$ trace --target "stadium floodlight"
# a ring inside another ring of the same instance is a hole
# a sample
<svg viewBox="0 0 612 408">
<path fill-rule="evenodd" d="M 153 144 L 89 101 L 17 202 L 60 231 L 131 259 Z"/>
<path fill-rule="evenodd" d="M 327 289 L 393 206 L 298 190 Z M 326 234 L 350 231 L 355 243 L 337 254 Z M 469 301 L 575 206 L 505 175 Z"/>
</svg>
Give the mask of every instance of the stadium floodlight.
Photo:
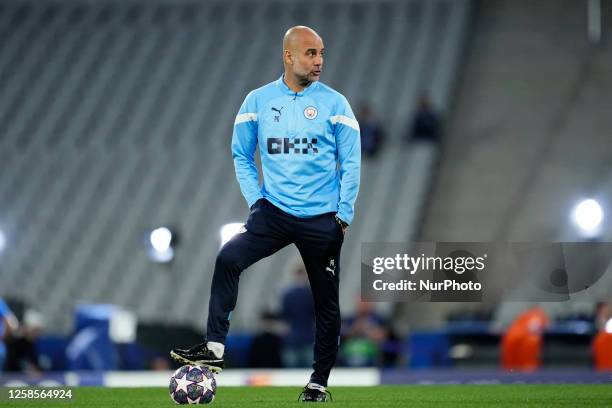
<svg viewBox="0 0 612 408">
<path fill-rule="evenodd" d="M 572 217 L 574 222 L 584 236 L 590 237 L 594 237 L 599 233 L 604 216 L 603 209 L 597 201 L 591 198 L 580 201 L 573 210 Z"/>
<path fill-rule="evenodd" d="M 150 241 L 151 245 L 156 251 L 161 252 L 167 251 L 171 247 L 172 237 L 172 233 L 169 228 L 165 227 L 161 227 L 153 230 L 150 235 Z"/>
<path fill-rule="evenodd" d="M 245 231 L 243 223 L 230 223 L 223 225 L 220 231 L 221 241 L 221 247 L 230 240 L 233 236 L 237 234 Z"/>
<path fill-rule="evenodd" d="M 5 249 L 6 245 L 6 239 L 4 234 L 0 229 L 0 253 Z"/>
<path fill-rule="evenodd" d="M 174 251 L 173 244 L 175 240 L 175 234 L 167 227 L 160 227 L 151 231 L 149 238 L 149 256 L 154 262 L 163 263 L 168 263 L 174 259 Z"/>
</svg>

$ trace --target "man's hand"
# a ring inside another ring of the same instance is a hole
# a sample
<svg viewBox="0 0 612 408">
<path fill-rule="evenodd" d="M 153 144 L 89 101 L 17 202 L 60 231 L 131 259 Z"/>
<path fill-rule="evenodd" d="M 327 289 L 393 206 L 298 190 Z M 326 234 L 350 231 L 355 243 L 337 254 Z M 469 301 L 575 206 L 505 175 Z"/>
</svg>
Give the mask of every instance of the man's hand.
<svg viewBox="0 0 612 408">
<path fill-rule="evenodd" d="M 334 217 L 336 222 L 341 226 L 343 234 L 345 234 L 347 229 L 348 229 L 349 225 L 341 219 L 336 215 Z"/>
</svg>

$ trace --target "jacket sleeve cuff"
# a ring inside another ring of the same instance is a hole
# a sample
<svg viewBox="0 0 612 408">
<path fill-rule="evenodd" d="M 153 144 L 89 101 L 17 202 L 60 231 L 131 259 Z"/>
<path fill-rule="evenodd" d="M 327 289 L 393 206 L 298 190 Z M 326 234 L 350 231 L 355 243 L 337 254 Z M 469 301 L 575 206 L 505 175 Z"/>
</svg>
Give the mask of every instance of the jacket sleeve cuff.
<svg viewBox="0 0 612 408">
<path fill-rule="evenodd" d="M 247 199 L 247 204 L 249 209 L 251 209 L 254 204 L 259 200 L 263 198 L 265 198 L 261 195 L 257 196 L 255 196 L 255 197 L 251 199 Z"/>
</svg>

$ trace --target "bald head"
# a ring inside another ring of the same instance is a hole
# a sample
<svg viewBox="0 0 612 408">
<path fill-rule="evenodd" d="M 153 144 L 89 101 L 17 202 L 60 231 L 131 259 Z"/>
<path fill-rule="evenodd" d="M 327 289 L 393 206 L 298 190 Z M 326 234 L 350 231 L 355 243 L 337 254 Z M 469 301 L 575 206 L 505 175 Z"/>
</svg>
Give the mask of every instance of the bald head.
<svg viewBox="0 0 612 408">
<path fill-rule="evenodd" d="M 285 80 L 288 86 L 297 91 L 299 91 L 308 86 L 313 82 L 318 80 L 322 69 L 324 47 L 322 38 L 311 28 L 304 26 L 295 26 L 287 30 L 283 39 L 283 61 L 285 69 Z"/>
<path fill-rule="evenodd" d="M 314 30 L 309 27 L 305 26 L 295 26 L 287 30 L 283 39 L 283 50 L 289 50 L 294 51 L 299 44 L 304 41 L 313 42 L 320 41 L 322 44 L 322 39 Z"/>
</svg>

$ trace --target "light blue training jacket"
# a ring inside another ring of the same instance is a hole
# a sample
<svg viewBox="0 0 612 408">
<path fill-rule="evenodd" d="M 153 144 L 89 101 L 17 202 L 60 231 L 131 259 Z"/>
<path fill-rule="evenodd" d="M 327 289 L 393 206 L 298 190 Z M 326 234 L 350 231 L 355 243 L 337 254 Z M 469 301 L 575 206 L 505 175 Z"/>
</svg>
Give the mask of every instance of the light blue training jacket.
<svg viewBox="0 0 612 408">
<path fill-rule="evenodd" d="M 350 224 L 354 216 L 354 204 L 359 190 L 361 153 L 359 125 L 346 98 L 338 92 L 320 82 L 314 82 L 301 92 L 294 92 L 285 83 L 282 75 L 279 79 L 249 93 L 236 116 L 232 140 L 232 151 L 237 179 L 249 208 L 260 198 L 265 198 L 280 209 L 294 216 L 304 218 L 330 212 L 337 212 L 338 217 Z M 263 185 L 259 186 L 258 171 L 255 162 L 255 152 L 258 145 L 260 153 L 263 175 Z"/>
</svg>

